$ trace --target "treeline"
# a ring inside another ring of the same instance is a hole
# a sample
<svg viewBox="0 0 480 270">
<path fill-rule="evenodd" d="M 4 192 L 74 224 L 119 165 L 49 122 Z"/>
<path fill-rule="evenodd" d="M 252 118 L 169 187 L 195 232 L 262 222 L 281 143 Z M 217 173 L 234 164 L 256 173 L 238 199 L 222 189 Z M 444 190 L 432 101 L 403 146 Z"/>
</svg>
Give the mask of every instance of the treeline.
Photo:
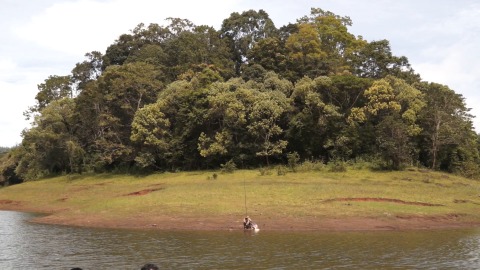
<svg viewBox="0 0 480 270">
<path fill-rule="evenodd" d="M 406 57 L 393 55 L 388 40 L 367 41 L 348 32 L 351 20 L 314 7 L 309 15 L 298 19 L 296 23 L 277 28 L 264 10 L 230 14 L 219 30 L 203 25 L 196 25 L 186 19 L 168 18 L 168 26 L 138 24 L 130 33 L 122 35 L 102 53 L 94 51 L 86 54 L 86 61 L 77 64 L 68 76 L 51 76 L 39 85 L 35 103 L 25 114 L 33 120 L 33 126 L 24 132 L 22 143 L 3 158 L 2 173 L 4 178 L 33 179 L 50 174 L 112 171 L 117 170 L 142 172 L 205 169 L 218 168 L 225 164 L 248 167 L 285 163 L 290 158 L 323 162 L 357 160 L 369 160 L 384 168 L 399 169 L 412 165 L 447 171 L 473 177 L 479 176 L 479 142 L 463 97 L 444 85 L 422 81 L 411 67 Z"/>
</svg>

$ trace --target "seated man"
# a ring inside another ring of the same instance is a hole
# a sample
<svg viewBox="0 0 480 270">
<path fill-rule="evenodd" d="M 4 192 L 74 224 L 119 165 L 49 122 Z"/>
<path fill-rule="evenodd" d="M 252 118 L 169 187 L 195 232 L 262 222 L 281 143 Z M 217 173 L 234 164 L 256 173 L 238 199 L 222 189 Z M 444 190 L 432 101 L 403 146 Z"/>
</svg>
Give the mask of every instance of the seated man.
<svg viewBox="0 0 480 270">
<path fill-rule="evenodd" d="M 244 229 L 247 230 L 254 230 L 258 229 L 258 225 L 252 221 L 249 217 L 250 216 L 248 216 L 244 218 L 244 223 L 243 221 Z"/>
</svg>

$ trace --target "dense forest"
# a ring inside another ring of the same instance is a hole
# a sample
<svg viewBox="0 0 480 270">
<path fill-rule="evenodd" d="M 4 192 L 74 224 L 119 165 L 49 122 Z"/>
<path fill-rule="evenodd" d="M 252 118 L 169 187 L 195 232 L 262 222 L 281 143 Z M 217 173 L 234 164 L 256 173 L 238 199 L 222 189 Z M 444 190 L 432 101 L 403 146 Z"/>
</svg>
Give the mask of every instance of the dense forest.
<svg viewBox="0 0 480 270">
<path fill-rule="evenodd" d="M 445 85 L 423 81 L 410 65 L 406 56 L 393 55 L 388 40 L 367 41 L 350 33 L 351 19 L 313 7 L 311 13 L 290 24 L 277 28 L 264 10 L 233 13 L 224 20 L 219 31 L 207 25 L 197 25 L 186 19 L 168 18 L 165 26 L 140 24 L 128 33 L 120 36 L 102 53 L 95 51 L 87 53 L 84 61 L 75 65 L 68 76 L 51 75 L 39 85 L 35 104 L 25 112 L 25 116 L 33 121 L 30 129 L 24 131 L 22 143 L 2 157 L 1 173 L 4 181 L 16 182 L 62 173 L 103 172 L 110 171 L 141 172 L 215 169 L 226 165 L 247 168 L 306 161 L 324 162 L 368 161 L 385 169 L 398 169 L 415 166 L 455 173 L 474 178 L 479 175 L 479 140 L 463 97 Z"/>
</svg>

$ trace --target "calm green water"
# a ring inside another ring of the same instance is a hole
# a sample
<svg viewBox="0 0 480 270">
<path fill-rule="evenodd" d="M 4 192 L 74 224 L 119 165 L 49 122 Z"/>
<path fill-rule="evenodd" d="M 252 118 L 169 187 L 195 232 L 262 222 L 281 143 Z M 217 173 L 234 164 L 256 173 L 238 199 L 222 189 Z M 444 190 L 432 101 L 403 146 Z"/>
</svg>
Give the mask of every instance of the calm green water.
<svg viewBox="0 0 480 270">
<path fill-rule="evenodd" d="M 242 231 L 220 232 L 173 232 L 91 229 L 35 224 L 26 222 L 33 215 L 19 212 L 0 211 L 0 269 L 69 269 L 73 267 L 80 267 L 84 269 L 138 269 L 147 262 L 155 263 L 165 269 L 480 269 L 480 230 L 459 230 L 396 232 L 358 232 L 340 233 L 294 232 L 290 233 L 261 231 L 257 233 L 246 233 Z"/>
</svg>

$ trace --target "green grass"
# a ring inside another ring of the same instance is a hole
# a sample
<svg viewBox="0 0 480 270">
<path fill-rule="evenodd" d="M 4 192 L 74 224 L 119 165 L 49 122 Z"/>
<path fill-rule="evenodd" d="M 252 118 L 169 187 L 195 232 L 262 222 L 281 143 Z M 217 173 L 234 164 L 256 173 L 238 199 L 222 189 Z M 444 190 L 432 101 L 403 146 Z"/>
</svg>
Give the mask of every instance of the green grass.
<svg viewBox="0 0 480 270">
<path fill-rule="evenodd" d="M 107 174 L 72 176 L 64 176 L 25 183 L 0 189 L 0 202 L 8 200 L 21 202 L 25 210 L 44 212 L 55 212 L 61 210 L 66 215 L 100 215 L 110 218 L 144 215 L 190 216 L 195 217 L 209 215 L 243 215 L 245 211 L 245 191 L 246 195 L 248 212 L 253 215 L 258 214 L 268 217 L 384 217 L 408 215 L 417 215 L 421 216 L 454 214 L 466 217 L 470 220 L 480 221 L 480 182 L 442 173 L 416 170 L 397 172 L 372 172 L 366 169 L 356 170 L 351 169 L 346 172 L 337 173 L 322 171 L 299 172 L 278 176 L 274 170 L 268 175 L 261 176 L 258 170 L 241 170 L 231 174 L 223 174 L 211 171 L 155 174 L 143 177 Z M 443 206 L 429 206 L 413 205 L 382 201 L 325 201 L 340 198 L 385 198 L 405 201 L 438 204 Z M 146 190 L 153 190 L 143 195 L 134 196 L 129 194 Z M 217 180 L 212 178 L 213 172 L 218 174 Z"/>
</svg>

